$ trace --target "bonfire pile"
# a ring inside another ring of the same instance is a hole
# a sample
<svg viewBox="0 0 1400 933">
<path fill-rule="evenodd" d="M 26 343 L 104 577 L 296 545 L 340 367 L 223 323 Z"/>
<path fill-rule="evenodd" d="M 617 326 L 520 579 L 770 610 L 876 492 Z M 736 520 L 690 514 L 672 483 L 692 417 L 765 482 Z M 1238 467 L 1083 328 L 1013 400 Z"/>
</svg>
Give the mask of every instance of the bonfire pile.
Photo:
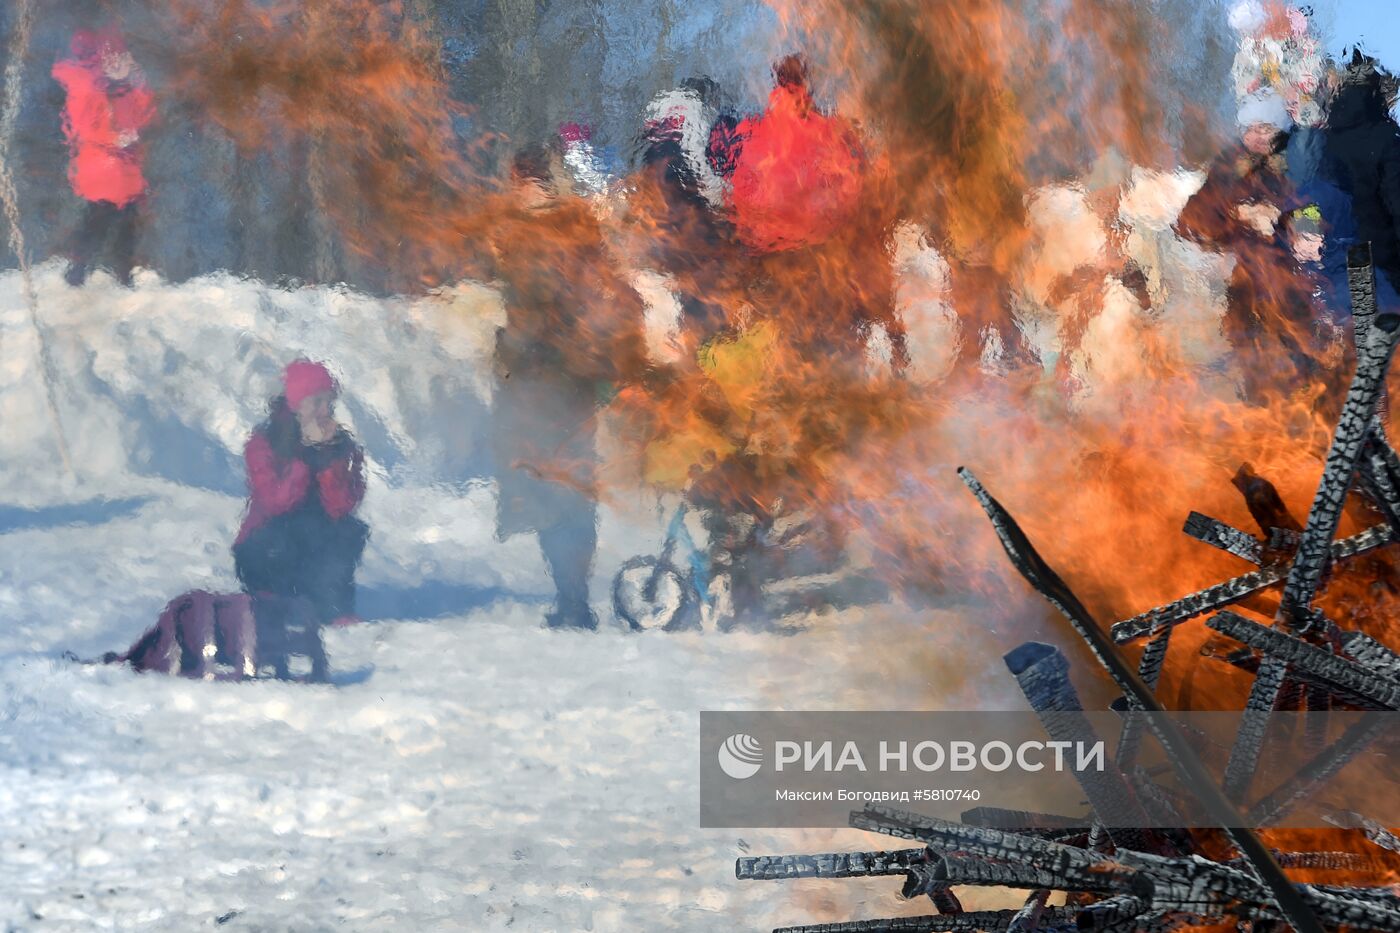
<svg viewBox="0 0 1400 933">
<path fill-rule="evenodd" d="M 940 931 L 1163 930 L 1189 925 L 1233 924 L 1242 929 L 1317 931 L 1340 928 L 1400 932 L 1400 897 L 1395 887 L 1296 883 L 1284 875 L 1283 868 L 1350 871 L 1364 860 L 1350 852 L 1272 850 L 1248 827 L 1272 823 L 1316 790 L 1382 735 L 1400 707 L 1400 655 L 1362 632 L 1346 629 L 1315 605 L 1322 585 L 1337 565 L 1400 540 L 1400 459 L 1384 435 L 1379 415 L 1387 370 L 1400 336 L 1400 316 L 1376 314 L 1375 282 L 1369 246 L 1352 250 L 1348 267 L 1356 344 L 1356 367 L 1307 522 L 1292 520 L 1269 483 L 1245 467 L 1236 479 L 1264 533 L 1261 538 L 1194 512 L 1185 523 L 1187 534 L 1258 565 L 1258 569 L 1113 625 L 1110 639 L 1069 588 L 1042 559 L 1005 509 L 964 469 L 962 477 L 982 505 L 1014 566 L 1071 622 L 1123 694 L 1118 705 L 1127 714 L 1112 768 L 1079 778 L 1092 812 L 1080 818 L 983 808 L 965 812 L 960 824 L 877 806 L 852 813 L 851 826 L 918 842 L 919 847 L 893 851 L 740 858 L 735 872 L 742 879 L 903 875 L 905 897 L 929 896 L 937 915 L 788 927 L 783 933 L 867 933 Z M 1210 612 L 1206 625 L 1217 635 L 1204 651 L 1253 675 L 1253 685 L 1221 785 L 1154 696 L 1174 627 Z M 1288 708 L 1372 711 L 1274 788 L 1251 801 L 1249 786 L 1259 764 L 1269 712 Z M 1050 734 L 1084 729 L 1065 657 L 1052 646 L 1031 642 L 1007 654 L 1006 663 Z M 1172 826 L 1172 793 L 1142 793 L 1151 784 L 1138 757 L 1143 730 L 1153 733 L 1179 777 L 1227 839 L 1221 859 L 1205 858 L 1200 831 L 1116 828 Z M 1016 888 L 1032 892 L 1021 909 L 965 911 L 951 888 L 966 885 Z M 1400 838 L 1358 812 L 1330 818 L 1384 849 L 1400 853 Z M 1283 584 L 1273 625 L 1264 625 L 1226 608 Z M 1351 537 L 1335 539 L 1343 509 L 1352 492 L 1379 522 Z M 1147 640 L 1136 671 L 1124 661 L 1115 646 Z M 1065 906 L 1048 906 L 1050 892 L 1066 892 Z"/>
</svg>

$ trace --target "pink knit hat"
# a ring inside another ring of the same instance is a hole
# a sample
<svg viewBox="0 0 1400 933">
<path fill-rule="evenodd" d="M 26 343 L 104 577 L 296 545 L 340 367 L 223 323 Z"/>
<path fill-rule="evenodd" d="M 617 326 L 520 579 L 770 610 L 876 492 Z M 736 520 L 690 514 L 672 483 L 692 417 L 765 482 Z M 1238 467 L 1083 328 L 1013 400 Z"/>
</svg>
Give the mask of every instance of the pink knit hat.
<svg viewBox="0 0 1400 933">
<path fill-rule="evenodd" d="M 288 365 L 284 373 L 284 395 L 289 408 L 295 409 L 308 397 L 322 393 L 335 394 L 338 390 L 335 380 L 323 364 L 305 359 L 298 359 Z"/>
</svg>

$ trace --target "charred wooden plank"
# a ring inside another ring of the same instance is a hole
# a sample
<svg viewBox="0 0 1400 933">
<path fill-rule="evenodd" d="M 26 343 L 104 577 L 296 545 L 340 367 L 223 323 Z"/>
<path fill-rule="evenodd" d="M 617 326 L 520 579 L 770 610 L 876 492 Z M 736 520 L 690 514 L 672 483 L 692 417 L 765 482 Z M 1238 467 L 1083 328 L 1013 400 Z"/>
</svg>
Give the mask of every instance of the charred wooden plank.
<svg viewBox="0 0 1400 933">
<path fill-rule="evenodd" d="M 1397 478 L 1390 472 L 1384 460 L 1372 447 L 1368 449 L 1358 464 L 1358 481 L 1372 502 L 1392 528 L 1400 527 L 1400 489 L 1397 485 Z"/>
<path fill-rule="evenodd" d="M 1400 679 L 1389 677 L 1349 659 L 1330 653 L 1286 632 L 1257 623 L 1227 610 L 1216 614 L 1207 623 L 1209 627 L 1263 652 L 1268 658 L 1297 669 L 1314 679 L 1328 684 L 1344 696 L 1356 696 L 1386 710 L 1400 710 Z"/>
<path fill-rule="evenodd" d="M 926 892 L 939 914 L 959 914 L 965 911 L 957 895 L 945 886 L 940 888 L 931 889 Z"/>
<path fill-rule="evenodd" d="M 782 855 L 741 858 L 736 861 L 736 878 L 743 880 L 783 880 L 799 878 L 842 878 L 904 874 L 914 866 L 925 864 L 932 854 L 925 847 L 890 851 L 873 851 L 803 855 Z"/>
<path fill-rule="evenodd" d="M 1170 629 L 1164 629 L 1151 640 L 1144 651 L 1139 664 L 1139 675 L 1147 686 L 1155 690 L 1158 684 L 1170 641 Z"/>
<path fill-rule="evenodd" d="M 1139 660 L 1138 675 L 1149 688 L 1155 692 L 1170 644 L 1171 628 L 1165 628 L 1152 637 Z M 1139 717 L 1129 715 L 1124 721 L 1114 759 L 1120 768 L 1129 767 L 1136 757 L 1142 733 L 1142 724 Z"/>
<path fill-rule="evenodd" d="M 1351 870 L 1364 866 L 1365 860 L 1355 853 L 1336 851 L 1304 851 L 1300 852 L 1276 851 L 1275 858 L 1283 867 L 1298 869 L 1335 870 Z M 1248 865 L 1241 860 L 1236 859 L 1226 863 L 1233 867 L 1247 869 Z"/>
<path fill-rule="evenodd" d="M 900 893 L 902 898 L 911 899 L 927 895 L 940 914 L 961 913 L 963 909 L 961 903 L 951 889 L 951 883 L 938 877 L 932 867 L 941 860 L 942 856 L 934 855 L 928 863 L 912 865 L 906 874 Z"/>
<path fill-rule="evenodd" d="M 1324 816 L 1324 820 L 1338 827 L 1361 830 L 1368 840 L 1381 847 L 1390 851 L 1400 853 L 1400 837 L 1393 833 L 1378 822 L 1354 811 L 1340 811 Z"/>
<path fill-rule="evenodd" d="M 1148 912 L 1149 902 L 1137 894 L 1123 894 L 1083 906 L 1076 915 L 1076 924 L 1080 930 L 1104 931 L 1117 929 L 1129 923 L 1128 929 L 1138 929 L 1142 925 L 1137 922 L 1139 917 Z"/>
<path fill-rule="evenodd" d="M 1400 933 L 1400 899 L 1388 888 L 1362 888 L 1325 885 L 1300 885 L 1303 896 L 1317 916 L 1330 926 L 1351 928 L 1384 933 Z"/>
<path fill-rule="evenodd" d="M 1224 608 L 1251 594 L 1284 580 L 1286 568 L 1271 566 L 1236 577 L 1117 623 L 1111 629 L 1114 639 L 1119 645 L 1158 632 L 1204 614 Z M 1333 542 L 1331 546 L 1331 560 L 1335 563 L 1392 543 L 1397 539 L 1388 525 L 1377 525 L 1356 535 Z"/>
<path fill-rule="evenodd" d="M 954 915 L 937 915 L 851 921 L 777 928 L 772 933 L 978 933 L 982 931 L 1006 931 L 1020 911 L 1008 910 L 975 911 Z M 1048 908 L 1042 913 L 1040 930 L 1044 933 L 1058 933 L 1077 930 L 1075 922 L 1076 910 L 1067 908 Z"/>
<path fill-rule="evenodd" d="M 1343 650 L 1356 662 L 1383 675 L 1400 679 L 1400 655 L 1378 641 L 1361 632 L 1349 631 L 1341 633 L 1339 639 Z"/>
<path fill-rule="evenodd" d="M 1369 338 L 1371 327 L 1377 313 L 1376 290 L 1376 281 L 1370 243 L 1351 246 L 1348 251 L 1347 276 L 1354 340 L 1359 351 Z"/>
<path fill-rule="evenodd" d="M 1348 249 L 1347 280 L 1353 332 L 1353 345 L 1359 353 L 1369 339 L 1377 313 L 1377 286 L 1372 251 L 1369 243 L 1361 243 Z M 1379 431 L 1385 420 L 1380 416 L 1387 411 L 1388 401 L 1383 388 L 1374 425 Z"/>
<path fill-rule="evenodd" d="M 1393 486 L 1400 488 L 1400 456 L 1388 439 L 1381 419 L 1377 416 L 1373 422 L 1368 440 L 1367 452 L 1374 467 L 1387 476 Z"/>
<path fill-rule="evenodd" d="M 1050 890 L 1043 889 L 1031 893 L 1022 908 L 1018 910 L 1006 928 L 1007 933 L 1035 933 L 1043 929 L 1041 921 L 1044 913 Z"/>
<path fill-rule="evenodd" d="M 1343 406 L 1299 546 L 1287 578 L 1278 620 L 1284 626 L 1303 631 L 1309 631 L 1311 626 L 1303 611 L 1310 607 L 1331 558 L 1331 549 L 1347 494 L 1355 477 L 1358 460 L 1371 432 L 1378 401 L 1383 390 L 1386 372 L 1400 336 L 1400 315 L 1376 315 L 1357 353 L 1356 369 Z M 1349 275 L 1353 272 L 1350 262 L 1361 259 L 1363 254 L 1349 255 Z M 1357 279 L 1366 274 L 1365 268 L 1356 267 Z M 1369 248 L 1363 257 L 1369 261 Z"/>
<path fill-rule="evenodd" d="M 922 842 L 939 851 L 946 851 L 997 861 L 1022 864 L 1049 869 L 1057 874 L 1056 884 L 1041 885 L 1059 890 L 1122 891 L 1128 888 L 1133 873 L 1115 869 L 1113 862 L 1098 854 L 1084 849 L 1029 836 L 982 827 L 973 827 L 882 806 L 870 806 L 863 810 L 851 813 L 852 827 Z"/>
<path fill-rule="evenodd" d="M 1374 820 L 1353 810 L 1342 810 L 1322 818 L 1335 827 L 1346 829 L 1360 829 L 1370 841 L 1384 849 L 1388 849 L 1392 852 L 1400 852 L 1400 836 L 1394 834 Z"/>
<path fill-rule="evenodd" d="M 946 855 L 930 863 L 930 872 L 934 879 L 947 885 L 997 887 L 1004 887 L 1029 890 L 1044 888 L 1058 888 L 1064 890 L 1089 890 L 1094 891 L 1113 890 L 1107 887 L 1086 887 L 1080 883 L 1071 888 L 1061 888 L 1059 883 L 1062 879 L 1053 870 L 1018 861 L 1003 861 L 966 855 Z"/>
<path fill-rule="evenodd" d="M 1268 714 L 1276 709 L 1288 673 L 1288 665 L 1285 659 L 1266 654 L 1261 661 L 1246 704 L 1245 712 L 1224 773 L 1224 791 L 1233 800 L 1240 801 L 1247 792 L 1254 775 L 1270 721 Z"/>
<path fill-rule="evenodd" d="M 736 877 L 741 880 L 786 880 L 800 878 L 838 878 L 904 875 L 906 880 L 901 893 L 906 899 L 927 894 L 941 913 L 961 912 L 961 904 L 948 888 L 949 883 L 933 871 L 934 864 L 941 866 L 944 859 L 925 848 L 914 848 L 901 850 L 766 856 L 741 858 L 736 861 Z"/>
<path fill-rule="evenodd" d="M 1016 522 L 969 471 L 960 468 L 959 473 L 985 511 L 1012 564 L 1033 587 L 1063 614 L 1093 653 L 1129 702 L 1143 711 L 1166 712 L 1150 690 L 1118 654 L 1112 642 L 1070 588 L 1040 556 Z M 1197 796 L 1214 822 L 1225 831 L 1272 893 L 1284 915 L 1299 933 L 1321 933 L 1323 929 L 1264 845 L 1220 787 L 1178 727 L 1166 716 L 1149 717 L 1148 725 L 1187 787 Z"/>
<path fill-rule="evenodd" d="M 951 863 L 961 867 L 946 874 L 949 880 L 959 877 L 976 879 L 971 883 L 993 884 L 1000 873 L 1012 872 L 1014 886 L 1046 873 L 1056 876 L 1052 889 L 1063 890 L 1085 889 L 1108 897 L 1075 914 L 1082 928 L 1104 928 L 1096 924 L 1119 908 L 1144 922 L 1179 915 L 1205 919 L 1232 917 L 1242 920 L 1285 919 L 1269 889 L 1253 874 L 1253 863 L 1242 859 L 1226 865 L 1195 856 L 1172 857 L 1125 850 L 1108 857 L 1077 848 L 990 830 L 978 829 L 892 809 L 872 806 L 852 814 L 852 826 L 924 840 L 936 851 L 946 850 L 960 853 Z M 1386 889 L 1350 889 L 1293 884 L 1297 897 L 1316 908 L 1317 915 L 1326 922 L 1354 922 L 1358 911 L 1368 909 L 1385 913 L 1396 909 L 1397 899 Z M 1280 858 L 1298 866 L 1347 867 L 1347 855 L 1280 853 Z M 1017 875 L 1006 865 L 1033 866 L 1035 873 Z M 1118 898 L 1133 898 L 1140 902 L 1129 905 Z"/>
<path fill-rule="evenodd" d="M 1115 855 L 1117 860 L 1138 873 L 1138 880 L 1133 892 L 1147 898 L 1153 912 L 1185 913 L 1200 918 L 1221 918 L 1229 916 L 1277 916 L 1277 907 L 1270 893 L 1253 873 L 1252 868 L 1236 868 L 1197 856 L 1165 857 L 1136 852 L 1122 852 Z"/>
<path fill-rule="evenodd" d="M 1304 746 L 1309 754 L 1315 756 L 1325 745 L 1328 716 L 1324 715 L 1332 707 L 1332 693 L 1324 686 L 1311 681 L 1305 681 L 1303 685 L 1305 708 L 1310 715 L 1304 721 Z"/>
<path fill-rule="evenodd" d="M 1315 757 L 1250 808 L 1248 816 L 1253 825 L 1266 826 L 1280 818 L 1294 806 L 1324 784 L 1390 728 L 1385 716 L 1373 714 L 1362 717 L 1331 745 L 1319 751 Z"/>
<path fill-rule="evenodd" d="M 959 475 L 982 506 L 1011 562 L 1025 580 L 1066 618 L 1130 703 L 1142 709 L 1162 708 L 1152 696 L 1151 691 L 1126 664 L 1080 600 L 1038 553 L 1019 526 L 1002 505 L 993 498 L 970 471 L 960 467 Z"/>
<path fill-rule="evenodd" d="M 1069 678 L 1069 662 L 1058 648 L 1039 642 L 1027 642 L 1004 656 L 1004 660 L 1052 740 L 1095 743 L 1098 739 Z M 1074 775 L 1098 819 L 1116 845 L 1138 846 L 1143 833 L 1133 828 L 1151 826 L 1148 815 L 1116 764 L 1106 766 L 1100 771 L 1075 771 Z"/>
<path fill-rule="evenodd" d="M 936 851 L 957 851 L 969 865 L 1027 864 L 1054 876 L 1053 889 L 1115 895 L 1130 894 L 1148 899 L 1143 908 L 1155 913 L 1182 912 L 1199 917 L 1221 917 L 1241 903 L 1254 913 L 1275 910 L 1270 893 L 1251 873 L 1196 857 L 1170 857 L 1123 849 L 1108 857 L 1087 850 L 990 830 L 980 830 L 886 807 L 870 807 L 852 814 L 852 826 L 926 841 Z M 986 879 L 979 883 L 994 883 L 994 869 L 970 868 L 972 876 Z"/>
<path fill-rule="evenodd" d="M 1198 512 L 1191 511 L 1183 527 L 1184 534 L 1257 565 L 1263 561 L 1264 543 L 1253 536 L 1222 521 L 1210 517 Z"/>
</svg>

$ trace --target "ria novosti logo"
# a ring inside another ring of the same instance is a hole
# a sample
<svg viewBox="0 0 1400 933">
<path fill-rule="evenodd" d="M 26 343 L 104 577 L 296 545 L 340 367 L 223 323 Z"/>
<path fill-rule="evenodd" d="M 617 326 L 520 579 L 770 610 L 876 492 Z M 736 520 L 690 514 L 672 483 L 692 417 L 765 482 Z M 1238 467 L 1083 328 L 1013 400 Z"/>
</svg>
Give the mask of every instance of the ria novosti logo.
<svg viewBox="0 0 1400 933">
<path fill-rule="evenodd" d="M 722 743 L 718 751 L 718 762 L 724 773 L 733 779 L 746 779 L 757 773 L 761 768 L 763 756 L 762 746 L 755 738 L 747 734 L 739 733 L 730 736 Z"/>
</svg>

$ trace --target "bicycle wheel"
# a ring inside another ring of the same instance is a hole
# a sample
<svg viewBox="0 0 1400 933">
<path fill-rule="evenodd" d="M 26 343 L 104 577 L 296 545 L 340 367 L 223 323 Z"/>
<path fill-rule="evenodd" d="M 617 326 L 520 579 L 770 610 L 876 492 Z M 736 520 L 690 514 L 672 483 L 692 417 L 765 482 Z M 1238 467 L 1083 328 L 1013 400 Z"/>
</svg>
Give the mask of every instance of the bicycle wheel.
<svg viewBox="0 0 1400 933">
<path fill-rule="evenodd" d="M 635 631 L 673 627 L 684 618 L 694 598 L 689 582 L 670 563 L 662 563 L 655 556 L 641 555 L 630 559 L 622 565 L 613 581 L 613 601 L 615 613 Z"/>
</svg>

